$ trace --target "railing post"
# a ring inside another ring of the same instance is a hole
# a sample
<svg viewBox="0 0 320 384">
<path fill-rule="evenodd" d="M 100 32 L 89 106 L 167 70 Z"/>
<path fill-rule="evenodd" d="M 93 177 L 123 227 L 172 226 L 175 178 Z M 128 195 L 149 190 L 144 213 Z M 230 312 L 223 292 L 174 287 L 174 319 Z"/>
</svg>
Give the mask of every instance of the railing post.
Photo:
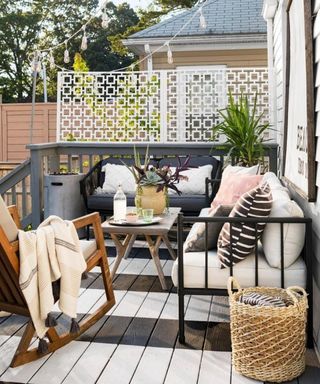
<svg viewBox="0 0 320 384">
<path fill-rule="evenodd" d="M 160 73 L 160 139 L 161 143 L 164 143 L 168 141 L 167 138 L 167 91 L 168 93 L 167 85 L 167 81 L 168 71 L 164 70 L 161 70 Z"/>
<path fill-rule="evenodd" d="M 38 227 L 41 222 L 43 202 L 42 189 L 43 172 L 41 151 L 31 149 L 31 188 L 32 210 L 32 228 L 35 229 Z"/>
</svg>

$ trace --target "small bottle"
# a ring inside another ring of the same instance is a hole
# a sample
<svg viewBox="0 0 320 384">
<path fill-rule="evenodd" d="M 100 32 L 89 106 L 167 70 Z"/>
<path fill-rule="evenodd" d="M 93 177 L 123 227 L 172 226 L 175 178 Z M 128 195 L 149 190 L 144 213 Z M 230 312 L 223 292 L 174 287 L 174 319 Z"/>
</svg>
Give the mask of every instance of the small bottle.
<svg viewBox="0 0 320 384">
<path fill-rule="evenodd" d="M 118 221 L 125 220 L 126 216 L 126 212 L 127 202 L 126 196 L 123 191 L 121 185 L 119 185 L 116 193 L 114 196 L 113 201 L 113 205 L 114 221 Z"/>
</svg>

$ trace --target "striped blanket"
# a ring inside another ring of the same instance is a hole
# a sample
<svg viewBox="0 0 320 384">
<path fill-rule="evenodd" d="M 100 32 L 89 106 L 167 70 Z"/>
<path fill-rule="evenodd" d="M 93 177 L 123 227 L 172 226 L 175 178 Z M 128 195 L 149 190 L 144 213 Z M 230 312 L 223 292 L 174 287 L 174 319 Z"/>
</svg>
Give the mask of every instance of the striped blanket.
<svg viewBox="0 0 320 384">
<path fill-rule="evenodd" d="M 77 232 L 72 222 L 63 220 L 56 216 L 51 216 L 40 225 L 36 231 L 28 231 L 30 232 L 19 231 L 20 267 L 19 283 L 27 303 L 32 320 L 37 334 L 39 338 L 43 338 L 48 328 L 46 325 L 46 320 L 48 316 L 53 309 L 54 301 L 52 286 L 52 282 L 56 281 L 60 278 L 60 286 L 59 307 L 62 312 L 72 318 L 76 317 L 77 302 L 80 286 L 82 273 L 86 270 L 86 264 L 81 249 Z"/>
</svg>

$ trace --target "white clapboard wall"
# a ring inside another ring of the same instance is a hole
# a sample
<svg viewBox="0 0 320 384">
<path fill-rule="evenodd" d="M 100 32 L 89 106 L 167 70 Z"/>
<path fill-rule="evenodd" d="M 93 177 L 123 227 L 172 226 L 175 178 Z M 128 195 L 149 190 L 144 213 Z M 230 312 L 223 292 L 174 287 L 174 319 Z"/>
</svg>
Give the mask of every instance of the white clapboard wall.
<svg viewBox="0 0 320 384">
<path fill-rule="evenodd" d="M 273 49 L 274 63 L 275 101 L 277 114 L 276 121 L 277 136 L 278 142 L 282 147 L 284 127 L 285 97 L 286 56 L 287 23 L 286 14 L 286 9 L 288 0 L 279 0 L 277 9 L 273 21 Z M 314 69 L 315 103 L 315 116 L 316 120 L 315 124 L 316 146 L 316 159 L 317 167 L 316 184 L 319 189 L 320 185 L 320 138 L 320 99 L 320 0 L 313 1 L 313 21 L 314 57 L 315 64 Z M 316 203 L 310 203 L 296 195 L 295 197 L 307 216 L 313 219 L 314 242 L 313 243 L 314 254 L 313 267 L 315 279 L 314 290 L 314 308 L 319 308 L 320 304 L 320 213 L 320 193 L 318 190 L 318 197 Z M 316 338 L 317 348 L 320 352 L 320 322 L 319 313 L 316 311 L 314 319 L 314 334 Z"/>
</svg>

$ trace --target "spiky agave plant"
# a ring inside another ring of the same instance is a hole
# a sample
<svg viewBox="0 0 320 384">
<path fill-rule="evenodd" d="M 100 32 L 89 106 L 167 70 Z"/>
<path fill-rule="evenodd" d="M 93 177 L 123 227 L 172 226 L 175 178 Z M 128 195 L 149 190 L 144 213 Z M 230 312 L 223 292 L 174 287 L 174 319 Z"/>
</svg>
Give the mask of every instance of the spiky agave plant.
<svg viewBox="0 0 320 384">
<path fill-rule="evenodd" d="M 224 120 L 213 128 L 214 137 L 215 135 L 222 134 L 226 137 L 226 141 L 221 145 L 228 150 L 228 158 L 234 158 L 237 164 L 245 166 L 251 166 L 257 164 L 262 161 L 264 150 L 263 144 L 267 141 L 264 137 L 264 132 L 270 128 L 270 124 L 261 122 L 264 113 L 258 114 L 257 111 L 257 94 L 255 94 L 253 106 L 251 107 L 247 96 L 241 95 L 237 102 L 231 92 L 229 92 L 229 104 L 225 109 L 217 111 Z"/>
</svg>

